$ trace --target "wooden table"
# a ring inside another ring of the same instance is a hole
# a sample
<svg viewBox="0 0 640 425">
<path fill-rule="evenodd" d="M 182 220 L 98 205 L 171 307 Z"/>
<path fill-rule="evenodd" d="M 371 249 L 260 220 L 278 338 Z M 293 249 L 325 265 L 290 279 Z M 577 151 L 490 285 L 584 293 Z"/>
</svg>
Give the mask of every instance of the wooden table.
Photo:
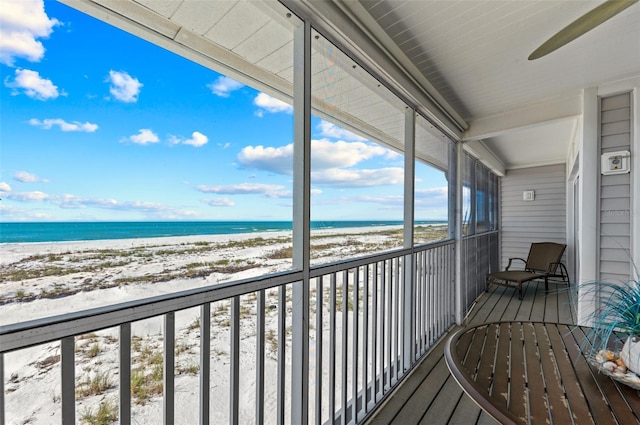
<svg viewBox="0 0 640 425">
<path fill-rule="evenodd" d="M 640 424 L 640 392 L 613 380 L 588 363 L 579 348 L 590 328 L 553 323 L 531 322 L 496 322 L 461 329 L 453 334 L 446 343 L 445 354 L 446 362 L 453 376 L 463 389 L 482 409 L 499 422 L 505 424 Z"/>
</svg>

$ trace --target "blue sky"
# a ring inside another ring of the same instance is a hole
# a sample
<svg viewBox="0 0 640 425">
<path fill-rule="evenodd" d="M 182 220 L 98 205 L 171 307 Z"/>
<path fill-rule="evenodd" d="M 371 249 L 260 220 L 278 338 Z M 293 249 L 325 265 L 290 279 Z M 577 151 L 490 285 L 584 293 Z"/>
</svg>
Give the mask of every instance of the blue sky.
<svg viewBox="0 0 640 425">
<path fill-rule="evenodd" d="M 36 0 L 0 0 L 0 69 L 1 73 L 0 182 L 0 221 L 189 220 L 291 220 L 292 203 L 292 108 L 276 99 L 56 2 Z M 402 220 L 403 156 L 315 117 L 312 128 L 312 220 Z M 420 165 L 416 172 L 416 219 L 446 219 L 446 181 L 442 172 Z"/>
</svg>

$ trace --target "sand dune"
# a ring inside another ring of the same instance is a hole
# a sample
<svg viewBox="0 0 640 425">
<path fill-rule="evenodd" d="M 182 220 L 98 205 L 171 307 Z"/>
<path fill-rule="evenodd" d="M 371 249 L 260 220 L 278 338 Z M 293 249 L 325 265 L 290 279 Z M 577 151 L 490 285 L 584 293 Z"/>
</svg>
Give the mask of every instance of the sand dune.
<svg viewBox="0 0 640 425">
<path fill-rule="evenodd" d="M 274 233 L 48 243 L 0 244 L 0 325 L 4 325 L 143 298 L 288 270 L 291 266 L 289 232 Z M 52 343 L 5 355 L 6 423 L 60 423 L 60 380 L 59 343 Z M 101 411 L 107 420 L 117 413 L 118 350 L 117 329 L 110 329 L 76 337 L 77 421 L 90 424 Z M 162 367 L 162 317 L 133 323 L 132 377 L 142 382 L 133 395 L 133 423 L 162 423 L 161 387 L 157 379 Z M 199 328 L 199 309 L 192 309 L 176 313 L 176 423 L 192 424 L 198 422 Z M 312 234 L 312 263 L 323 263 L 398 247 L 400 230 L 385 227 L 326 230 Z M 211 351 L 211 407 L 213 423 L 228 422 L 229 390 L 229 302 L 225 300 L 212 304 Z M 241 416 L 243 423 L 252 423 L 255 395 L 255 293 L 242 298 L 241 343 Z M 276 408 L 277 288 L 267 293 L 266 334 L 266 423 L 276 423 Z M 442 238 L 443 228 L 428 228 L 432 239 Z"/>
</svg>

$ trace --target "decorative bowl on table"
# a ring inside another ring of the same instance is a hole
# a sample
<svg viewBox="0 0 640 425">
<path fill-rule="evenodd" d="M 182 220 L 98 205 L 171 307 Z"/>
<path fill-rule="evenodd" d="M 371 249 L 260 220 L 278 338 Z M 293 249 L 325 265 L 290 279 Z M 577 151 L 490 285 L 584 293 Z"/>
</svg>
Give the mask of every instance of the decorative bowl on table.
<svg viewBox="0 0 640 425">
<path fill-rule="evenodd" d="M 614 352 L 610 350 L 601 350 L 594 356 L 589 356 L 588 360 L 591 365 L 597 368 L 599 372 L 611 378 L 612 379 L 637 390 L 640 390 L 640 376 L 628 369 L 620 357 L 619 352 Z"/>
<path fill-rule="evenodd" d="M 598 281 L 581 283 L 578 291 L 579 297 L 584 297 L 590 303 L 594 303 L 595 307 L 592 315 L 584 319 L 586 323 L 590 323 L 591 331 L 586 335 L 587 339 L 581 346 L 581 350 L 591 365 L 597 367 L 600 372 L 605 374 L 613 379 L 640 391 L 640 333 L 640 276 L 626 282 L 618 282 L 614 283 Z"/>
</svg>

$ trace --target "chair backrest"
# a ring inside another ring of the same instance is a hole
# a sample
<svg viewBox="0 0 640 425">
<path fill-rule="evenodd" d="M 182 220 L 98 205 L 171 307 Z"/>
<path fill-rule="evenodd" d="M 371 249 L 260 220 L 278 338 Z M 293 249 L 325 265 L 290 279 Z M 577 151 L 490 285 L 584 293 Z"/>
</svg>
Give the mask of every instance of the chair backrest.
<svg viewBox="0 0 640 425">
<path fill-rule="evenodd" d="M 556 273 L 557 264 L 551 264 L 554 263 L 559 263 L 566 248 L 566 244 L 562 244 L 550 242 L 543 242 L 539 243 L 532 243 L 528 256 L 526 264 L 526 268 L 532 270 L 544 272 L 548 272 L 552 274 Z"/>
</svg>

